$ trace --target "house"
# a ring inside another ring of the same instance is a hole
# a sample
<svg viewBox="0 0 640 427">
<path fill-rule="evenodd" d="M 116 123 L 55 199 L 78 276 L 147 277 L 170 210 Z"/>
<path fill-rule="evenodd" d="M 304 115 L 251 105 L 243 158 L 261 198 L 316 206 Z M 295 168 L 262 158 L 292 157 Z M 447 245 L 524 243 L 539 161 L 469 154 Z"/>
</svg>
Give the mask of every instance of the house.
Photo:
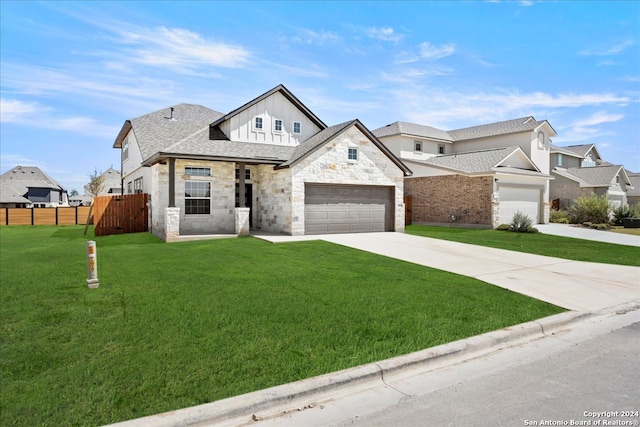
<svg viewBox="0 0 640 427">
<path fill-rule="evenodd" d="M 122 194 L 122 183 L 120 171 L 118 171 L 110 167 L 99 175 L 100 183 L 101 184 L 97 195 L 111 195 Z M 89 206 L 91 203 L 94 196 L 91 186 L 91 182 L 84 185 L 84 195 L 79 195 L 69 196 L 69 202 L 71 206 Z"/>
<path fill-rule="evenodd" d="M 150 231 L 166 240 L 196 234 L 247 234 L 250 230 L 291 235 L 378 231 L 401 231 L 404 227 L 403 178 L 412 172 L 394 155 L 357 119 L 328 127 L 284 86 L 280 85 L 226 114 L 198 105 L 180 104 L 126 121 L 112 146 L 121 151 L 123 179 L 127 193 L 140 191 L 150 194 Z"/>
<path fill-rule="evenodd" d="M 397 156 L 413 170 L 412 176 L 405 178 L 405 194 L 411 198 L 412 221 L 423 223 L 455 223 L 491 227 L 510 222 L 515 212 L 520 211 L 529 216 L 534 223 L 547 223 L 549 216 L 549 157 L 550 138 L 557 134 L 546 120 L 539 121 L 530 116 L 517 119 L 460 129 L 447 131 L 428 126 L 398 121 L 377 129 L 372 132 Z"/>
<path fill-rule="evenodd" d="M 614 207 L 628 205 L 627 194 L 634 186 L 629 175 L 622 165 L 614 165 L 603 160 L 594 144 L 585 144 L 562 147 L 552 146 L 550 152 L 551 174 L 554 178 L 550 185 L 550 200 L 557 200 L 558 207 L 562 209 L 568 208 L 572 201 L 580 196 L 593 194 L 606 196 Z"/>
<path fill-rule="evenodd" d="M 627 193 L 627 201 L 628 205 L 634 207 L 640 205 L 640 173 L 634 173 L 627 170 L 627 176 L 629 177 L 632 187 L 628 188 Z M 637 215 L 640 215 L 640 212 L 637 212 Z"/>
<path fill-rule="evenodd" d="M 64 188 L 37 167 L 27 166 L 17 166 L 1 175 L 0 176 L 0 207 L 20 208 L 29 207 L 48 207 L 69 206 L 67 192 Z"/>
</svg>

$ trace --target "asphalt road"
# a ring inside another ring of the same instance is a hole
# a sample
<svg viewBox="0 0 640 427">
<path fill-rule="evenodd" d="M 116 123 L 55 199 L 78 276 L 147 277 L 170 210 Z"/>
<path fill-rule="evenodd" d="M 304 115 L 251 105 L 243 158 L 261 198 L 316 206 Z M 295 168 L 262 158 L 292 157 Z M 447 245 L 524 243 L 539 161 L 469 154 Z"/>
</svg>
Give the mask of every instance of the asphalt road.
<svg viewBox="0 0 640 427">
<path fill-rule="evenodd" d="M 637 311 L 623 316 L 613 316 L 608 322 L 582 326 L 569 331 L 438 370 L 401 379 L 389 378 L 387 386 L 347 396 L 341 396 L 333 400 L 252 424 L 256 426 L 341 427 L 481 426 L 592 425 L 638 425 L 640 405 L 640 318 Z M 624 316 L 632 321 L 621 321 Z"/>
<path fill-rule="evenodd" d="M 516 426 L 557 425 L 580 425 L 585 422 L 589 425 L 621 425 L 615 422 L 624 421 L 638 426 L 640 406 L 640 322 L 579 344 L 534 362 L 511 367 L 503 371 L 456 385 L 416 398 L 410 398 L 395 406 L 369 415 L 345 420 L 335 425 L 344 426 L 390 427 L 395 426 Z M 595 417 L 595 413 L 610 412 L 609 416 Z M 593 423 L 605 420 L 614 424 Z"/>
</svg>

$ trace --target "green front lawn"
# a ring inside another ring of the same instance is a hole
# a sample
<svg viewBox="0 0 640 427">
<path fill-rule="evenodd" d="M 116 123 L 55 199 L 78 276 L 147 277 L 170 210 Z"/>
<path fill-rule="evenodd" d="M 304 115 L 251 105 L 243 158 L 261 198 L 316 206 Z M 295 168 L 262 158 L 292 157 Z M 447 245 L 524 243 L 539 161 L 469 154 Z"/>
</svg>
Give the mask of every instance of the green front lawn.
<svg viewBox="0 0 640 427">
<path fill-rule="evenodd" d="M 0 426 L 100 425 L 191 406 L 399 355 L 558 313 L 562 309 L 479 281 L 319 241 L 273 245 L 253 238 L 245 238 L 164 244 L 148 233 L 101 237 L 82 236 L 83 227 L 0 227 L 0 327 Z M 86 287 L 85 241 L 92 239 L 97 241 L 99 288 L 91 290 Z"/>
<path fill-rule="evenodd" d="M 520 233 L 487 229 L 478 229 L 416 225 L 406 226 L 405 233 L 410 234 L 477 245 L 529 253 L 574 260 L 612 264 L 640 266 L 640 247 L 620 245 L 579 239 L 569 238 L 538 233 Z"/>
</svg>

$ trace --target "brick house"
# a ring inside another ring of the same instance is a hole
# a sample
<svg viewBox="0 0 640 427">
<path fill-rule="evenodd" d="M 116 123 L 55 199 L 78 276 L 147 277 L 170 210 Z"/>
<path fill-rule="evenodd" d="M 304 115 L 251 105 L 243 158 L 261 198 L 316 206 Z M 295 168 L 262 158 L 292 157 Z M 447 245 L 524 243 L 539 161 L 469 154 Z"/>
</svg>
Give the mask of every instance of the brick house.
<svg viewBox="0 0 640 427">
<path fill-rule="evenodd" d="M 292 235 L 347 232 L 400 231 L 404 229 L 403 178 L 412 172 L 395 156 L 357 119 L 328 127 L 287 89 L 280 85 L 225 115 L 200 105 L 181 104 L 125 121 L 113 147 L 121 150 L 123 178 L 126 192 L 141 191 L 150 194 L 151 231 L 167 241 L 181 236 L 199 234 L 248 234 L 251 230 Z"/>
<path fill-rule="evenodd" d="M 376 129 L 372 132 L 396 155 L 411 168 L 413 175 L 405 178 L 405 193 L 412 201 L 412 221 L 419 223 L 452 223 L 486 227 L 493 227 L 510 222 L 517 210 L 530 217 L 534 223 L 548 223 L 550 206 L 549 201 L 549 156 L 550 138 L 557 134 L 547 121 L 537 121 L 532 116 L 518 119 L 449 131 L 412 123 L 398 122 Z"/>
</svg>

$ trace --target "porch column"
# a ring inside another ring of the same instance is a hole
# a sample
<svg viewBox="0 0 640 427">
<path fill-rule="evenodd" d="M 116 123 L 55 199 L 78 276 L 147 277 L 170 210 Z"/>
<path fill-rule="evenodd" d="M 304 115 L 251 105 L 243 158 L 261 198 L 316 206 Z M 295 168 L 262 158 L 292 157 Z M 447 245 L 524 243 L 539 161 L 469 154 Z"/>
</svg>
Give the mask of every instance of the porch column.
<svg viewBox="0 0 640 427">
<path fill-rule="evenodd" d="M 169 170 L 169 174 L 168 178 L 169 180 L 168 184 L 169 188 L 169 194 L 168 207 L 175 207 L 175 158 L 169 158 L 168 160 Z"/>
<path fill-rule="evenodd" d="M 240 163 L 238 164 L 239 170 L 239 204 L 238 206 L 242 208 L 246 207 L 245 198 L 246 200 L 245 189 L 245 163 Z"/>
</svg>

